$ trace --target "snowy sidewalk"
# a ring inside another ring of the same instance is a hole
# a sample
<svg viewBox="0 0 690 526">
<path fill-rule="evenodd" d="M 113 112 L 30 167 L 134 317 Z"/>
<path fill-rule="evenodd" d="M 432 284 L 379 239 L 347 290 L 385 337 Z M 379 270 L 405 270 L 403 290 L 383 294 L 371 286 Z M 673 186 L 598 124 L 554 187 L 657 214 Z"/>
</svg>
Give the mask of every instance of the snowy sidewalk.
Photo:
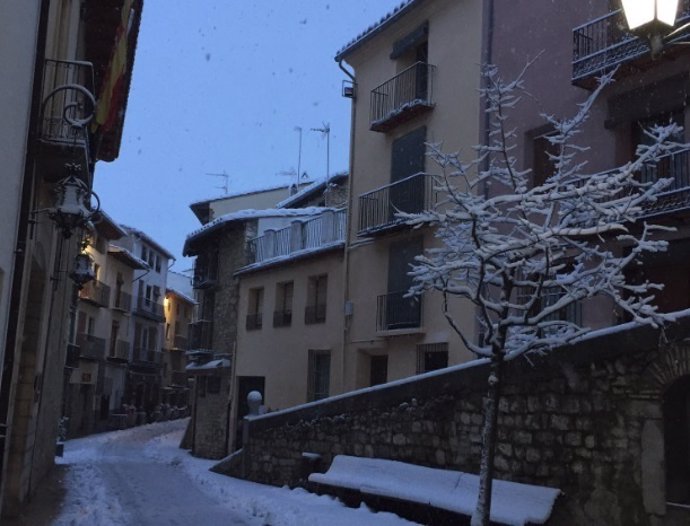
<svg viewBox="0 0 690 526">
<path fill-rule="evenodd" d="M 65 497 L 59 517 L 48 524 L 62 526 L 185 525 L 189 524 L 267 526 L 350 526 L 357 523 L 372 526 L 397 526 L 411 523 L 389 513 L 373 513 L 365 507 L 350 509 L 331 497 L 313 495 L 303 490 L 271 487 L 231 478 L 207 471 L 215 462 L 195 458 L 178 447 L 187 419 L 150 425 L 68 441 L 63 458 Z"/>
</svg>

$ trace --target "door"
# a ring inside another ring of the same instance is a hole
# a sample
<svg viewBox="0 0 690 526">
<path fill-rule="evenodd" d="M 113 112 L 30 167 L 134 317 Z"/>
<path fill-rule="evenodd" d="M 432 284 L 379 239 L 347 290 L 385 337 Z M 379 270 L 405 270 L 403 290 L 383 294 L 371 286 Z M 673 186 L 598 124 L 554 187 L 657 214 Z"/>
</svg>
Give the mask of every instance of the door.
<svg viewBox="0 0 690 526">
<path fill-rule="evenodd" d="M 385 304 L 386 311 L 385 320 L 385 328 L 389 330 L 416 327 L 420 327 L 421 317 L 421 305 L 418 298 L 405 298 L 413 280 L 409 273 L 415 257 L 423 252 L 423 241 L 421 237 L 411 239 L 391 243 L 389 250 L 388 279 L 388 292 Z"/>
<path fill-rule="evenodd" d="M 421 212 L 425 201 L 424 197 L 424 175 L 413 178 L 409 177 L 424 172 L 425 166 L 426 140 L 426 127 L 421 127 L 395 140 L 392 146 L 391 171 L 391 182 L 389 198 L 389 219 L 392 223 L 396 218 L 395 214 L 399 212 L 416 213 Z"/>
</svg>

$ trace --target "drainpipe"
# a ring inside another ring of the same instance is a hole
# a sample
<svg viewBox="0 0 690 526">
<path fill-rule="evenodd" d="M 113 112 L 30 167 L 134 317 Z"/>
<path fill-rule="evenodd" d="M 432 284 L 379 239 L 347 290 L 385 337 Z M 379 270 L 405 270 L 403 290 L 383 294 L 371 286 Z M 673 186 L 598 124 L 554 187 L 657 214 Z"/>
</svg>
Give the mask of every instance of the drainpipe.
<svg viewBox="0 0 690 526">
<path fill-rule="evenodd" d="M 349 163 L 348 188 L 347 202 L 348 218 L 346 232 L 344 252 L 343 291 L 344 302 L 350 301 L 349 284 L 350 265 L 349 264 L 349 253 L 351 248 L 350 237 L 350 232 L 352 228 L 353 182 L 356 115 L 357 85 L 355 75 L 345 68 L 342 59 L 338 61 L 338 67 L 352 80 L 354 91 L 351 106 L 351 121 L 350 140 Z M 348 315 L 347 319 L 343 311 L 344 321 L 342 340 L 341 365 L 341 386 L 343 392 L 347 390 L 346 385 L 347 376 L 346 371 L 347 360 L 346 358 L 349 328 L 351 319 Z M 342 307 L 345 309 L 345 302 Z M 347 387 L 354 388 L 354 385 Z"/>
<path fill-rule="evenodd" d="M 482 66 L 491 64 L 493 60 L 493 46 L 494 26 L 495 22 L 494 17 L 494 0 L 488 0 L 484 5 L 483 22 L 483 39 Z M 483 127 L 482 142 L 488 146 L 490 139 L 490 117 L 486 111 L 486 104 L 482 109 L 483 119 L 480 118 L 480 125 Z M 483 189 L 485 197 L 488 197 L 489 186 L 484 182 Z M 485 171 L 490 166 L 488 157 L 484 162 L 482 167 Z M 481 78 L 482 87 L 486 86 L 485 79 Z"/>
</svg>

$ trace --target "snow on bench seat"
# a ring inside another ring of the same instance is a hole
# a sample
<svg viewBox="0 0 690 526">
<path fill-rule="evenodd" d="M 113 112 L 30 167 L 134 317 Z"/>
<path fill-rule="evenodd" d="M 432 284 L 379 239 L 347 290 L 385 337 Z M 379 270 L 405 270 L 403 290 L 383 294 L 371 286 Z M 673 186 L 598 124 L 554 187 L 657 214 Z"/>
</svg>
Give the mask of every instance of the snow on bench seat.
<svg viewBox="0 0 690 526">
<path fill-rule="evenodd" d="M 337 455 L 326 473 L 314 473 L 309 476 L 310 482 L 359 491 L 363 494 L 392 498 L 427 505 L 465 515 L 471 515 L 476 505 L 479 476 L 457 471 L 436 469 L 390 460 Z M 498 480 L 493 481 L 491 521 L 512 526 L 523 526 L 529 524 L 544 524 L 550 516 L 556 499 L 561 493 L 559 489 Z"/>
</svg>

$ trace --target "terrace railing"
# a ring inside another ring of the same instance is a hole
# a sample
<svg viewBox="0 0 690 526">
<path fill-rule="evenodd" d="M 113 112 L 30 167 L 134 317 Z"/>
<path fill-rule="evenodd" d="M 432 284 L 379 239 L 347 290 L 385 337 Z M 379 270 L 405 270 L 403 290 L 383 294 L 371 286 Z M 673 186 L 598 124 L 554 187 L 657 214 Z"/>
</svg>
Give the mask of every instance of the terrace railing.
<svg viewBox="0 0 690 526">
<path fill-rule="evenodd" d="M 136 313 L 153 319 L 160 320 L 164 319 L 163 303 L 147 298 L 143 296 L 139 296 L 137 299 L 137 304 Z"/>
<path fill-rule="evenodd" d="M 129 312 L 131 308 L 132 299 L 132 295 L 123 291 L 116 292 L 114 296 L 113 309 L 125 312 Z"/>
<path fill-rule="evenodd" d="M 93 280 L 87 283 L 79 290 L 79 298 L 83 300 L 89 301 L 101 307 L 109 307 L 110 291 L 110 287 L 102 282 L 97 280 Z"/>
<path fill-rule="evenodd" d="M 199 320 L 189 325 L 189 331 L 190 335 L 189 340 L 189 349 L 200 350 L 211 350 L 212 346 L 213 322 L 206 320 Z"/>
<path fill-rule="evenodd" d="M 377 301 L 377 331 L 388 331 L 393 330 L 417 328 L 421 326 L 421 297 L 405 297 L 408 291 L 398 291 L 378 296 Z"/>
<path fill-rule="evenodd" d="M 106 347 L 106 340 L 86 333 L 81 333 L 77 335 L 77 344 L 80 350 L 80 357 L 95 360 L 101 360 L 105 359 Z"/>
</svg>

